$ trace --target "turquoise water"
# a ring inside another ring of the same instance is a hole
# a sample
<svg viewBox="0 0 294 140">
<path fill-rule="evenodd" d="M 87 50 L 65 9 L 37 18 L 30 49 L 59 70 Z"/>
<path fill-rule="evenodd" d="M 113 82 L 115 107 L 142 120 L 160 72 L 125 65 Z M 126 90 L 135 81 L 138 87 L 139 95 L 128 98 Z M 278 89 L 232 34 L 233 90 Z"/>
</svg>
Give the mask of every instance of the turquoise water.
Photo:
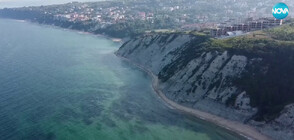
<svg viewBox="0 0 294 140">
<path fill-rule="evenodd" d="M 242 138 L 213 125 L 183 114 L 168 108 L 156 97 L 150 85 L 151 79 L 143 72 L 113 55 L 120 45 L 104 38 L 91 35 L 80 34 L 76 32 L 28 23 L 0 19 L 0 140 L 17 140 L 21 139 L 34 140 L 51 140 L 55 139 L 62 140 L 238 140 Z"/>
</svg>

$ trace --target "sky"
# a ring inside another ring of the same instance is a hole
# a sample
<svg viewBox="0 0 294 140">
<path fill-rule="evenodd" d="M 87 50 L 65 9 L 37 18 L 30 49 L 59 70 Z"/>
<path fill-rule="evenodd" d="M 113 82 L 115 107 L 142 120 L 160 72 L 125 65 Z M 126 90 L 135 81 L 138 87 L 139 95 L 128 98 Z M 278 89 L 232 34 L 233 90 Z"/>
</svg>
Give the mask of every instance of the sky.
<svg viewBox="0 0 294 140">
<path fill-rule="evenodd" d="M 9 8 L 14 7 L 33 6 L 47 5 L 54 4 L 59 4 L 66 3 L 74 1 L 84 2 L 93 1 L 103 1 L 101 0 L 0 0 L 0 8 L 5 8 L 5 7 Z"/>
</svg>

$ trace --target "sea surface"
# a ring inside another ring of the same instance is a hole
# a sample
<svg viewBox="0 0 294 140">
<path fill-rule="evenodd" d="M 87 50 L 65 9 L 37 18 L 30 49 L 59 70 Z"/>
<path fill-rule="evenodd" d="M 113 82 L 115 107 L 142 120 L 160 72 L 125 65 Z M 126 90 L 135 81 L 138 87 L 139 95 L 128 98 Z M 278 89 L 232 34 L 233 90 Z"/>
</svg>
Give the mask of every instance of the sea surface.
<svg viewBox="0 0 294 140">
<path fill-rule="evenodd" d="M 15 7 L 34 6 L 49 5 L 58 4 L 63 4 L 75 1 L 76 2 L 90 2 L 105 1 L 103 0 L 0 0 L 0 8 L 11 8 Z"/>
<path fill-rule="evenodd" d="M 169 108 L 158 98 L 152 89 L 150 77 L 139 69 L 115 56 L 114 53 L 121 45 L 105 38 L 47 26 L 13 20 L 0 19 L 0 140 L 114 140 L 243 140 L 238 135 L 211 124 Z"/>
</svg>

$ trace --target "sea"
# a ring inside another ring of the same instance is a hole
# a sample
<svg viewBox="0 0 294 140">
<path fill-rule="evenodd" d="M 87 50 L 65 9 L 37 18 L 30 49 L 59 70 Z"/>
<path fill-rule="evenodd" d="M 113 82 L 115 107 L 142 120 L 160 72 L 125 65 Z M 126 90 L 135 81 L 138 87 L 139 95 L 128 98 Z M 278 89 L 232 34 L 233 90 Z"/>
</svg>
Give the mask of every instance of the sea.
<svg viewBox="0 0 294 140">
<path fill-rule="evenodd" d="M 131 64 L 115 56 L 114 52 L 118 50 L 121 44 L 102 37 L 54 27 L 16 20 L 0 19 L 0 140 L 243 140 L 244 138 L 225 129 L 170 108 L 153 92 L 151 85 L 151 78 L 145 73 Z"/>
</svg>

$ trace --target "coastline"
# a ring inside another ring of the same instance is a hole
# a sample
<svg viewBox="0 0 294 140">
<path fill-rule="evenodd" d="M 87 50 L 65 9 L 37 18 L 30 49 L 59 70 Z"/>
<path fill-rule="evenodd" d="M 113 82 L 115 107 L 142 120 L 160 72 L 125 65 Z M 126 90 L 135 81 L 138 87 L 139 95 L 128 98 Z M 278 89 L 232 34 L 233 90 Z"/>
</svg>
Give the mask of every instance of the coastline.
<svg viewBox="0 0 294 140">
<path fill-rule="evenodd" d="M 102 34 L 97 34 L 89 32 L 79 30 L 67 28 L 65 28 L 58 26 L 50 24 L 42 24 L 35 22 L 34 22 L 27 20 L 9 19 L 11 18 L 4 18 L 2 19 L 15 20 L 17 22 L 23 22 L 21 23 L 28 22 L 34 24 L 36 24 L 44 26 L 48 26 L 54 28 L 65 30 L 72 31 L 76 32 L 80 34 L 91 35 L 99 37 L 102 37 L 110 40 L 116 43 L 124 44 L 123 43 L 123 39 L 121 38 L 116 38 L 112 37 Z"/>
<path fill-rule="evenodd" d="M 151 84 L 153 89 L 159 98 L 168 106 L 173 109 L 175 109 L 181 112 L 191 115 L 200 119 L 214 124 L 230 131 L 238 134 L 241 136 L 251 140 L 273 140 L 257 131 L 254 127 L 234 121 L 232 121 L 219 117 L 215 115 L 198 110 L 183 106 L 167 98 L 163 92 L 158 88 L 159 84 L 158 77 L 155 75 L 149 70 L 140 65 L 135 63 L 124 57 L 122 57 L 116 54 L 116 56 L 134 65 L 142 70 L 148 74 L 152 79 L 152 84 Z M 102 37 L 112 40 L 114 43 L 115 38 L 112 38 L 108 36 L 100 34 L 96 34 L 88 32 L 66 28 L 63 28 L 58 26 L 47 24 L 39 24 L 37 23 L 39 25 L 43 25 L 55 28 L 72 31 L 76 32 L 80 34 L 84 34 Z M 35 23 L 30 21 L 24 20 L 17 20 L 15 21 L 22 22 L 26 22 Z M 123 41 L 119 41 L 120 44 Z M 10 20 L 14 20 L 16 19 L 12 19 Z"/>
<path fill-rule="evenodd" d="M 214 124 L 222 128 L 226 129 L 239 135 L 249 140 L 273 140 L 273 139 L 261 133 L 255 128 L 251 126 L 234 121 L 229 120 L 203 111 L 186 107 L 175 102 L 167 98 L 163 92 L 158 88 L 159 84 L 158 77 L 151 72 L 150 70 L 146 69 L 142 66 L 133 62 L 130 60 L 124 57 L 120 56 L 115 53 L 116 56 L 134 65 L 148 74 L 152 79 L 152 84 L 151 84 L 153 89 L 159 98 L 167 105 L 171 108 L 179 111 L 193 116 L 200 119 Z"/>
</svg>

